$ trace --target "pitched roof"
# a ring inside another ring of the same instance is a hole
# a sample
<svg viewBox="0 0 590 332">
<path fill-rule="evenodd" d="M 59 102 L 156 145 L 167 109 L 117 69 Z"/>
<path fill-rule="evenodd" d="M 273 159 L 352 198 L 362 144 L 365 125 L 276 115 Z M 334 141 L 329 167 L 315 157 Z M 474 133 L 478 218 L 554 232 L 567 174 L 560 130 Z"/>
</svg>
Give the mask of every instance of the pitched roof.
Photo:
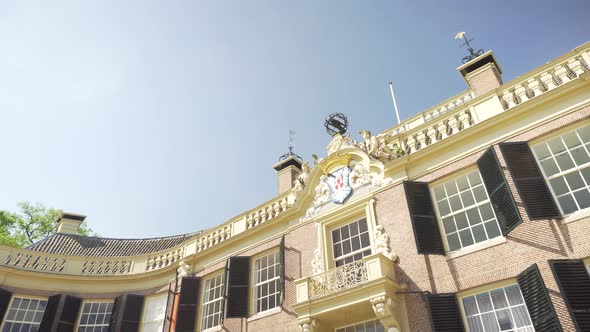
<svg viewBox="0 0 590 332">
<path fill-rule="evenodd" d="M 94 237 L 89 237 L 80 235 L 55 233 L 44 239 L 30 245 L 25 249 L 49 253 L 79 256 L 104 257 L 129 256 L 140 255 L 165 250 L 173 247 L 202 233 L 202 231 L 192 233 L 166 237 L 139 239 L 121 239 Z"/>
</svg>

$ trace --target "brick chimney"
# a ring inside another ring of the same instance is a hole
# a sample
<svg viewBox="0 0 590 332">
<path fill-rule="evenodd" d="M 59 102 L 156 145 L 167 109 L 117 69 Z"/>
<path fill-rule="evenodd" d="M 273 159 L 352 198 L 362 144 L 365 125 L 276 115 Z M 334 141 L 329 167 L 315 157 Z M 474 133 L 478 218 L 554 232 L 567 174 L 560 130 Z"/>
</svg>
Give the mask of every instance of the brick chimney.
<svg viewBox="0 0 590 332">
<path fill-rule="evenodd" d="M 79 227 L 85 219 L 87 217 L 84 215 L 76 214 L 64 212 L 57 221 L 57 233 L 66 234 L 77 234 Z"/>
<path fill-rule="evenodd" d="M 292 155 L 287 158 L 272 166 L 278 173 L 278 183 L 279 195 L 291 189 L 294 185 L 295 181 L 302 170 L 302 161 L 296 155 Z"/>
<path fill-rule="evenodd" d="M 457 68 L 460 73 L 474 93 L 474 96 L 477 97 L 497 88 L 502 84 L 502 80 L 501 76 L 502 72 L 500 67 L 491 51 L 488 51 L 483 54 Z"/>
</svg>

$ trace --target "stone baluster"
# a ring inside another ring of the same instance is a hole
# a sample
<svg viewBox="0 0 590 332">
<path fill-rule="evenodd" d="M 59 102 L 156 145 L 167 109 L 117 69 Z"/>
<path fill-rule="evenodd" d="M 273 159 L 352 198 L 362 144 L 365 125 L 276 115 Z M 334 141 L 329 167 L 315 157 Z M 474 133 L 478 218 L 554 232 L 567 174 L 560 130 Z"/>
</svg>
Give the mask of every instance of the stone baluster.
<svg viewBox="0 0 590 332">
<path fill-rule="evenodd" d="M 280 203 L 277 200 L 275 203 L 274 201 L 273 208 L 275 217 L 279 215 L 281 211 Z"/>
<path fill-rule="evenodd" d="M 512 91 L 511 91 L 508 90 L 503 92 L 502 98 L 504 101 L 506 105 L 507 109 L 509 109 L 515 106 L 516 106 L 515 100 L 514 99 L 514 95 Z"/>
<path fill-rule="evenodd" d="M 540 79 L 543 84 L 546 88 L 547 91 L 554 89 L 556 86 L 555 81 L 554 83 L 553 75 L 550 74 L 552 73 L 546 72 L 542 74 L 541 73 Z"/>
<path fill-rule="evenodd" d="M 576 58 L 572 59 L 570 59 L 567 64 L 570 69 L 576 76 L 580 76 L 584 71 L 581 62 Z"/>
<path fill-rule="evenodd" d="M 557 81 L 561 83 L 557 84 L 560 85 L 567 83 L 571 80 L 568 76 L 567 70 L 565 66 L 563 65 L 557 65 L 553 74 Z"/>
<path fill-rule="evenodd" d="M 285 199 L 281 200 L 280 204 L 281 206 L 281 210 L 285 212 L 288 207 L 288 202 L 287 198 L 283 198 Z"/>
<path fill-rule="evenodd" d="M 413 147 L 414 151 L 418 151 L 422 148 L 422 144 L 419 137 L 419 134 L 414 134 L 412 137 L 413 143 Z"/>
<path fill-rule="evenodd" d="M 261 217 L 258 211 L 255 211 L 254 214 L 254 226 L 258 226 L 258 225 L 261 221 Z"/>
<path fill-rule="evenodd" d="M 274 212 L 272 208 L 272 205 L 270 205 L 266 207 L 266 212 L 268 216 L 268 219 L 271 219 L 275 217 Z"/>
<path fill-rule="evenodd" d="M 516 85 L 514 90 L 515 98 L 517 104 L 520 104 L 527 101 L 528 99 L 528 97 L 526 93 L 527 90 L 524 84 L 520 84 Z"/>
<path fill-rule="evenodd" d="M 424 137 L 424 142 L 425 146 L 429 146 L 432 142 L 432 138 L 429 132 L 430 132 L 429 128 L 427 128 L 423 130 L 422 134 Z"/>
</svg>

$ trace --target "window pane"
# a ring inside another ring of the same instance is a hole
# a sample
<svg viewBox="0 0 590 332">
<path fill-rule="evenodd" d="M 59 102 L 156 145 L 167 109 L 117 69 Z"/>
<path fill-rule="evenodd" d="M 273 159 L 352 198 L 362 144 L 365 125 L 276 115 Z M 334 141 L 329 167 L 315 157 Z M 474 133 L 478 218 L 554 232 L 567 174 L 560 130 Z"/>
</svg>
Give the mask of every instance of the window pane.
<svg viewBox="0 0 590 332">
<path fill-rule="evenodd" d="M 474 204 L 475 202 L 472 192 L 469 190 L 466 191 L 460 194 L 464 206 L 470 206 Z"/>
<path fill-rule="evenodd" d="M 473 192 L 475 198 L 478 203 L 487 200 L 487 194 L 484 189 L 483 186 L 479 186 L 475 188 L 474 187 Z"/>
<path fill-rule="evenodd" d="M 461 243 L 460 245 L 458 234 L 456 233 L 454 233 L 447 236 L 448 246 L 449 244 L 449 250 L 452 251 L 456 250 L 461 248 Z"/>
<path fill-rule="evenodd" d="M 469 224 L 472 226 L 475 225 L 480 224 L 482 220 L 481 219 L 479 213 L 478 208 L 474 208 L 467 211 L 467 215 L 469 220 Z"/>
<path fill-rule="evenodd" d="M 568 148 L 573 148 L 582 144 L 582 143 L 575 132 L 573 132 L 563 135 L 563 137 L 565 144 Z"/>
<path fill-rule="evenodd" d="M 473 235 L 476 243 L 479 242 L 484 241 L 487 239 L 486 234 L 484 228 L 484 226 L 480 224 L 480 225 L 473 227 Z"/>
<path fill-rule="evenodd" d="M 443 218 L 443 224 L 446 234 L 456 231 L 455 223 L 454 222 L 453 217 Z"/>
<path fill-rule="evenodd" d="M 440 214 L 441 215 L 448 215 L 450 212 L 450 208 L 448 204 L 448 202 L 446 199 L 437 203 Z"/>
<path fill-rule="evenodd" d="M 569 188 L 568 188 L 564 178 L 563 177 L 559 177 L 550 181 L 550 184 L 556 195 L 561 195 L 565 193 L 569 192 Z"/>
<path fill-rule="evenodd" d="M 475 297 L 471 296 L 463 299 L 463 306 L 465 310 L 467 316 L 470 316 L 474 315 L 478 313 L 477 306 L 475 301 Z"/>
<path fill-rule="evenodd" d="M 542 160 L 546 158 L 551 155 L 551 154 L 546 144 L 539 144 L 533 148 L 538 158 Z"/>
<path fill-rule="evenodd" d="M 444 184 L 447 194 L 447 196 L 451 196 L 457 193 L 458 193 L 456 185 L 454 181 L 450 181 Z"/>
<path fill-rule="evenodd" d="M 444 187 L 442 186 L 436 186 L 438 187 L 434 187 L 434 191 L 435 199 L 438 201 L 446 197 L 446 195 L 444 191 Z"/>
<path fill-rule="evenodd" d="M 581 210 L 585 208 L 590 207 L 590 194 L 587 189 L 583 189 L 576 192 L 574 192 L 574 196 Z"/>
<path fill-rule="evenodd" d="M 572 159 L 569 155 L 568 153 L 563 153 L 561 154 L 556 156 L 555 158 L 557 162 L 559 167 L 562 172 L 570 169 L 574 167 L 575 166 Z"/>
<path fill-rule="evenodd" d="M 463 212 L 458 214 L 455 217 L 455 221 L 458 229 L 463 229 L 469 226 L 469 223 L 468 223 L 466 214 Z"/>
<path fill-rule="evenodd" d="M 565 179 L 566 179 L 569 186 L 570 190 L 576 190 L 585 186 L 585 184 L 579 172 L 576 172 L 565 175 Z"/>
<path fill-rule="evenodd" d="M 570 194 L 568 194 L 560 197 L 559 196 L 558 201 L 563 210 L 565 214 L 568 214 L 573 212 L 577 210 L 577 207 L 573 198 Z"/>
<path fill-rule="evenodd" d="M 565 146 L 562 141 L 561 138 L 556 138 L 549 141 L 548 144 L 551 151 L 554 155 L 558 154 L 566 150 Z"/>
<path fill-rule="evenodd" d="M 580 166 L 590 161 L 590 158 L 584 147 L 579 147 L 572 150 L 571 151 L 572 156 L 576 164 L 576 165 Z"/>
<path fill-rule="evenodd" d="M 455 211 L 457 211 L 463 208 L 463 206 L 461 203 L 459 196 L 457 195 L 458 196 L 453 196 L 449 198 L 449 202 L 451 206 L 451 210 L 454 212 Z"/>
<path fill-rule="evenodd" d="M 470 230 L 468 229 L 464 230 L 459 232 L 460 236 L 461 242 L 463 246 L 464 247 L 468 246 L 474 243 L 474 241 Z"/>
</svg>

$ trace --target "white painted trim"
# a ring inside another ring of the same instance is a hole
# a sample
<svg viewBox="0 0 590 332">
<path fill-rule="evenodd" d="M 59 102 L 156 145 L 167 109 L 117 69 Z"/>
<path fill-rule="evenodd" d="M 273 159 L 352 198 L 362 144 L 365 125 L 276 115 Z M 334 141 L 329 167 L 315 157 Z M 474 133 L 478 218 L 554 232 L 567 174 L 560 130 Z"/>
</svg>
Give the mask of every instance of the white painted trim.
<svg viewBox="0 0 590 332">
<path fill-rule="evenodd" d="M 447 253 L 447 260 L 454 259 L 466 255 L 501 244 L 507 242 L 506 238 L 502 236 L 500 236 L 481 242 L 471 245 L 462 249 Z"/>
<path fill-rule="evenodd" d="M 248 322 L 254 321 L 262 318 L 276 314 L 281 312 L 283 307 L 279 306 L 262 312 L 260 312 L 248 318 L 247 321 Z"/>
</svg>

